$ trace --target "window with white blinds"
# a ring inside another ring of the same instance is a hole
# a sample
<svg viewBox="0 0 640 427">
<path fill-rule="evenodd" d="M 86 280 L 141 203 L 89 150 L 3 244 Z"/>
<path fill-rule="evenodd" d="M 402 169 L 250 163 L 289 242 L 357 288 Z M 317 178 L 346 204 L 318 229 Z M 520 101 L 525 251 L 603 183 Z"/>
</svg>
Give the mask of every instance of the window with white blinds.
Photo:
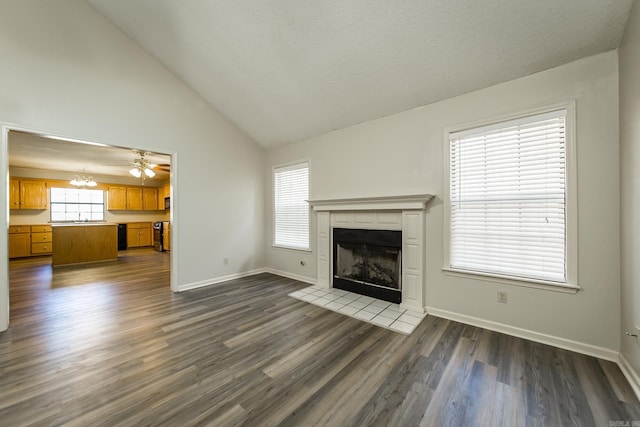
<svg viewBox="0 0 640 427">
<path fill-rule="evenodd" d="M 567 189 L 566 108 L 449 134 L 450 162 L 449 203 L 450 223 L 449 262 L 450 268 L 520 278 L 565 283 L 567 279 L 567 239 L 566 214 Z"/>
<path fill-rule="evenodd" d="M 309 163 L 305 162 L 274 169 L 275 217 L 275 230 L 274 245 L 298 249 L 309 249 L 309 206 L 307 202 L 309 195 Z"/>
</svg>

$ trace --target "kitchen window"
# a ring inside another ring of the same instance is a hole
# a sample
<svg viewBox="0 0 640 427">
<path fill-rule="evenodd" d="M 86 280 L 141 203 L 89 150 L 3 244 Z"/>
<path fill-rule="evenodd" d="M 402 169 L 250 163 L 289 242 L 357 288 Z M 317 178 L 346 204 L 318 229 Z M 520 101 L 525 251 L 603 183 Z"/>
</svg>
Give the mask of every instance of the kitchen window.
<svg viewBox="0 0 640 427">
<path fill-rule="evenodd" d="M 307 202 L 309 195 L 309 168 L 308 161 L 296 164 L 274 168 L 274 245 L 287 248 L 309 250 L 309 206 Z"/>
<path fill-rule="evenodd" d="M 573 104 L 566 104 L 561 108 L 553 108 L 496 122 L 447 133 L 448 154 L 448 185 L 445 222 L 445 270 L 461 273 L 469 273 L 527 282 L 577 288 L 576 275 L 575 179 L 573 140 Z"/>
<path fill-rule="evenodd" d="M 94 221 L 104 221 L 104 190 L 96 190 L 69 188 L 51 188 L 50 201 L 50 214 L 51 222 L 62 222 L 81 221 L 85 222 Z"/>
</svg>

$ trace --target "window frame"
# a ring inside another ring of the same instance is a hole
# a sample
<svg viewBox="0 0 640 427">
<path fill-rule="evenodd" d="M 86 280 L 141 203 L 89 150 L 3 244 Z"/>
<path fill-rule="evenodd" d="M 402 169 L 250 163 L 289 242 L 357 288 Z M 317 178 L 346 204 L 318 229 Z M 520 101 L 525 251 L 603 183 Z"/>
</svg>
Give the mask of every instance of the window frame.
<svg viewBox="0 0 640 427">
<path fill-rule="evenodd" d="M 575 100 L 563 102 L 523 111 L 513 114 L 501 116 L 470 123 L 444 128 L 443 139 L 443 260 L 442 271 L 447 275 L 502 284 L 529 287 L 567 293 L 576 293 L 580 288 L 578 284 L 578 243 L 577 184 L 576 129 L 576 113 Z M 450 259 L 451 219 L 450 196 L 450 134 L 500 123 L 554 111 L 566 108 L 565 130 L 566 160 L 566 180 L 565 221 L 566 239 L 565 244 L 566 258 L 565 263 L 566 273 L 565 282 L 559 282 L 468 270 L 464 270 L 451 267 Z"/>
<path fill-rule="evenodd" d="M 53 204 L 66 205 L 100 205 L 100 203 L 67 203 L 53 202 L 52 200 L 53 198 L 51 192 L 55 189 L 81 191 L 102 191 L 102 220 L 90 220 L 85 222 L 94 223 L 101 223 L 106 222 L 106 199 L 105 195 L 106 191 L 100 188 L 83 188 L 59 186 L 52 186 L 49 190 L 49 219 L 51 223 L 66 223 L 81 222 L 79 214 L 77 220 L 53 220 Z"/>
<path fill-rule="evenodd" d="M 272 209 L 272 248 L 304 252 L 312 252 L 311 231 L 311 223 L 312 221 L 311 208 L 308 204 L 307 241 L 308 245 L 306 248 L 276 243 L 276 174 L 283 169 L 294 169 L 298 166 L 306 164 L 308 185 L 307 194 L 310 195 L 311 183 L 311 163 L 308 158 L 288 163 L 272 166 L 271 180 L 272 188 L 272 195 L 271 199 Z"/>
</svg>

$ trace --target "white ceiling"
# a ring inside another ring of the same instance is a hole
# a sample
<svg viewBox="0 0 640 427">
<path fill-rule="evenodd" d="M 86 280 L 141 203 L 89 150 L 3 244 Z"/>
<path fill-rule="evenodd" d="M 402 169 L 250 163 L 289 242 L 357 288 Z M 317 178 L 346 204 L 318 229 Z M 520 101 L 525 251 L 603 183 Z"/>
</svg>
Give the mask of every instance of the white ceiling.
<svg viewBox="0 0 640 427">
<path fill-rule="evenodd" d="M 262 146 L 271 148 L 409 109 L 540 71 L 618 47 L 632 2 L 628 0 L 245 0 L 231 1 L 177 0 L 86 0 Z"/>
<path fill-rule="evenodd" d="M 128 172 L 132 167 L 132 163 L 135 159 L 140 157 L 134 150 L 101 145 L 92 145 L 16 131 L 10 131 L 9 136 L 8 152 L 9 164 L 12 168 L 23 168 L 65 172 L 69 174 L 114 176 L 129 180 L 133 183 L 140 183 L 140 179 L 133 178 Z M 153 181 L 166 181 L 169 177 L 170 161 L 170 156 L 156 153 L 146 153 L 144 158 L 160 167 L 153 170 L 157 173 Z"/>
</svg>

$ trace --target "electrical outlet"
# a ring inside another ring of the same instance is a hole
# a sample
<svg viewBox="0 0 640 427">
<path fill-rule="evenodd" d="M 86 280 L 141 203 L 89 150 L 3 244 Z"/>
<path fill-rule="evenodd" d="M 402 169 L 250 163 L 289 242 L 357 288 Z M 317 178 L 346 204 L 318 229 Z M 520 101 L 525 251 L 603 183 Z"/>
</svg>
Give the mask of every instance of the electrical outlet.
<svg viewBox="0 0 640 427">
<path fill-rule="evenodd" d="M 228 258 L 224 258 L 223 260 L 223 264 L 226 265 L 230 264 L 229 263 L 229 259 Z"/>
<path fill-rule="evenodd" d="M 497 296 L 497 302 L 500 303 L 507 303 L 507 292 L 503 291 L 498 291 Z"/>
</svg>

